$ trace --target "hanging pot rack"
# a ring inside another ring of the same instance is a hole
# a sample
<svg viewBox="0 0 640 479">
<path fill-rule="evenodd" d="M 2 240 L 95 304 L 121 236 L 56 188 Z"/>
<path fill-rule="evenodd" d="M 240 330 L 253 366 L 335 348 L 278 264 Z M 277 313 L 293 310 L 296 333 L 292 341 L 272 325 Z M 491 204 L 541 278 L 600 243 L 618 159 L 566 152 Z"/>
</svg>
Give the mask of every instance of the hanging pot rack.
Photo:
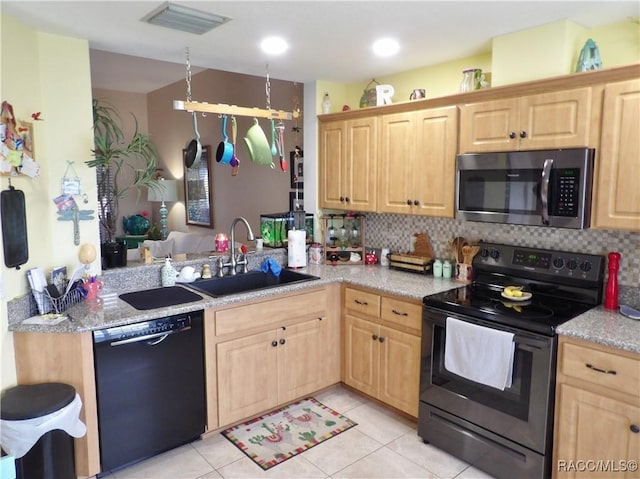
<svg viewBox="0 0 640 479">
<path fill-rule="evenodd" d="M 218 103 L 212 104 L 204 102 L 173 100 L 173 109 L 182 111 L 208 113 L 223 114 L 239 116 L 245 116 L 261 118 L 287 120 L 291 120 L 299 117 L 299 111 L 290 112 L 279 110 L 260 109 L 255 107 L 243 107 L 232 105 Z"/>
<path fill-rule="evenodd" d="M 266 89 L 267 97 L 267 109 L 262 109 L 255 107 L 241 107 L 233 105 L 218 103 L 211 104 L 207 102 L 202 102 L 192 101 L 191 94 L 191 68 L 189 54 L 189 48 L 186 48 L 185 56 L 186 58 L 186 74 L 187 94 L 186 101 L 178 100 L 173 100 L 173 109 L 181 111 L 207 113 L 213 113 L 221 115 L 242 116 L 261 118 L 285 120 L 291 120 L 300 116 L 299 111 L 289 112 L 281 110 L 272 110 L 270 104 L 270 86 L 268 72 L 267 73 Z"/>
</svg>

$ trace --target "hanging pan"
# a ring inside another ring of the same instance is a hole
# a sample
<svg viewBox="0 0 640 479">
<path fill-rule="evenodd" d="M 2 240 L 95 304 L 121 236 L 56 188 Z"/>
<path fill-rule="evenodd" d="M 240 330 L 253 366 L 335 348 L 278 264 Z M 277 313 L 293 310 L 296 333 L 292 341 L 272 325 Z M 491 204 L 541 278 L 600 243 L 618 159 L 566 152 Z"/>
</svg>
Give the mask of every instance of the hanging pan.
<svg viewBox="0 0 640 479">
<path fill-rule="evenodd" d="M 234 145 L 228 141 L 228 137 L 226 132 L 227 124 L 227 115 L 223 115 L 222 126 L 222 131 L 223 141 L 219 143 L 216 154 L 216 162 L 224 164 L 229 164 L 233 156 L 234 152 Z"/>
<path fill-rule="evenodd" d="M 202 153 L 202 146 L 200 140 L 200 135 L 197 128 L 197 122 L 196 113 L 192 111 L 193 119 L 193 125 L 195 137 L 193 140 L 191 140 L 186 150 L 185 165 L 187 168 L 191 168 L 200 161 Z"/>
</svg>

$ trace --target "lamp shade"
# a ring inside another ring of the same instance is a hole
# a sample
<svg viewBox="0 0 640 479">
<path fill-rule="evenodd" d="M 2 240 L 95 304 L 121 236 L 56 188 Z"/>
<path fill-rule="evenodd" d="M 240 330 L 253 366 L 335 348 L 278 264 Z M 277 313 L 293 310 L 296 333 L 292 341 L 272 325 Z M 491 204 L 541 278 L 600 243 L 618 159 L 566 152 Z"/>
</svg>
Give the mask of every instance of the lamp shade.
<svg viewBox="0 0 640 479">
<path fill-rule="evenodd" d="M 148 188 L 148 201 L 153 202 L 173 202 L 178 201 L 177 184 L 177 180 L 163 180 L 165 179 L 159 181 L 159 188 Z"/>
</svg>

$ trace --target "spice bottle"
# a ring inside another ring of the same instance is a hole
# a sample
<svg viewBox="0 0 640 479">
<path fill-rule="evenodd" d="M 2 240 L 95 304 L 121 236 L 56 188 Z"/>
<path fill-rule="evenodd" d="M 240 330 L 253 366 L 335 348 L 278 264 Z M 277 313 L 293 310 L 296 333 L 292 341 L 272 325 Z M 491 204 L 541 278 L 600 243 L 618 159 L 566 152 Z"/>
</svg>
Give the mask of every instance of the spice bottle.
<svg viewBox="0 0 640 479">
<path fill-rule="evenodd" d="M 436 259 L 433 264 L 433 276 L 437 278 L 438 278 L 442 277 L 443 271 L 443 266 L 442 262 L 438 259 Z"/>
<path fill-rule="evenodd" d="M 452 274 L 452 267 L 451 263 L 447 260 L 445 260 L 442 266 L 442 274 L 444 278 L 451 278 Z"/>
<path fill-rule="evenodd" d="M 612 252 L 608 256 L 609 263 L 608 264 L 608 270 L 609 274 L 605 292 L 605 300 L 604 305 L 606 309 L 618 309 L 618 296 L 619 292 L 618 287 L 618 280 L 617 276 L 619 268 L 619 264 L 621 256 L 620 253 Z"/>
</svg>

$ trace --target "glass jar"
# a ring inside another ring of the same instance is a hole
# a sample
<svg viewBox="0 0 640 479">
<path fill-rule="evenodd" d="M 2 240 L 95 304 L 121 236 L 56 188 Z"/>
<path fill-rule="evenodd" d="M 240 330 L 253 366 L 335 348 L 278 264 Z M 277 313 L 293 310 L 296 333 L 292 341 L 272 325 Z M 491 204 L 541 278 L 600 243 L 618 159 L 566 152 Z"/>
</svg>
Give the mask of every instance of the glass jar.
<svg viewBox="0 0 640 479">
<path fill-rule="evenodd" d="M 473 68 L 463 70 L 463 78 L 460 84 L 460 92 L 470 92 L 481 88 L 483 79 L 482 70 Z"/>
</svg>

